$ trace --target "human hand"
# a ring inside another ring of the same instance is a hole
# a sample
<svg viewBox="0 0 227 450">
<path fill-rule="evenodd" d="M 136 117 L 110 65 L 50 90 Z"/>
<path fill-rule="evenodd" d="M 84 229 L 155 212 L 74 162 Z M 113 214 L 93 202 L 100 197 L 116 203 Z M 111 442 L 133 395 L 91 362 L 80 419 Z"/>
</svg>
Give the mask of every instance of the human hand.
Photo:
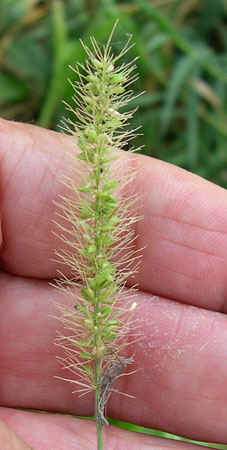
<svg viewBox="0 0 227 450">
<path fill-rule="evenodd" d="M 164 430 L 191 438 L 224 443 L 227 439 L 226 423 L 227 411 L 227 396 L 225 387 L 227 372 L 227 346 L 225 341 L 227 334 L 226 304 L 227 194 L 223 189 L 178 168 L 160 161 L 138 155 L 135 162 L 140 168 L 133 188 L 139 195 L 143 194 L 143 220 L 137 224 L 138 248 L 147 245 L 135 282 L 139 282 L 140 290 L 137 300 L 141 339 L 134 345 L 133 351 L 136 355 L 134 367 L 141 369 L 133 375 L 119 379 L 118 389 L 137 398 L 133 399 L 113 394 L 108 403 L 108 415 L 140 425 Z M 95 423 L 60 415 L 20 411 L 13 408 L 25 408 L 81 415 L 93 415 L 93 405 L 89 396 L 79 398 L 71 393 L 71 385 L 55 378 L 63 373 L 55 357 L 59 350 L 53 343 L 58 325 L 50 315 L 57 314 L 51 300 L 59 295 L 49 284 L 49 280 L 57 276 L 57 263 L 51 260 L 59 244 L 53 233 L 54 203 L 63 187 L 57 180 L 65 165 L 65 148 L 74 145 L 72 138 L 36 127 L 0 120 L 1 147 L 1 218 L 2 230 L 0 296 L 1 382 L 0 445 L 1 450 L 16 449 L 55 450 L 95 449 Z M 123 430 L 110 426 L 103 430 L 108 449 L 196 449 L 197 445 L 165 440 Z"/>
</svg>

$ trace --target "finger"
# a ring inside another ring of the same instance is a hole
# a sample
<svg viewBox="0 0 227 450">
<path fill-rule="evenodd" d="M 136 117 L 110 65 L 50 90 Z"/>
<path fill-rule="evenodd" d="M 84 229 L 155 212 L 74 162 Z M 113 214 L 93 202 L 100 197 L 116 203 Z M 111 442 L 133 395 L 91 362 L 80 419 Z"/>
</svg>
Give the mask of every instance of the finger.
<svg viewBox="0 0 227 450">
<path fill-rule="evenodd" d="M 1 450 L 32 450 L 32 447 L 28 446 L 25 442 L 25 441 L 20 438 L 16 433 L 7 426 L 4 422 L 0 421 L 0 446 Z M 1 413 L 0 416 L 1 418 Z"/>
<path fill-rule="evenodd" d="M 25 438 L 36 450 L 55 450 L 76 450 L 78 449 L 89 450 L 96 447 L 96 438 L 95 423 L 88 420 L 79 419 L 51 414 L 43 414 L 13 410 L 5 408 L 0 408 L 0 417 L 19 434 Z M 140 449 L 145 450 L 161 450 L 165 448 L 167 450 L 177 449 L 182 450 L 194 450 L 199 449 L 197 445 L 174 441 L 167 439 L 135 433 L 117 428 L 113 426 L 104 427 L 103 434 L 104 448 L 108 448 L 108 450 L 120 449 L 129 450 L 136 450 Z M 2 450 L 17 450 L 17 447 L 1 447 Z M 31 447 L 18 447 L 18 450 L 26 450 Z"/>
<path fill-rule="evenodd" d="M 138 299 L 139 308 L 135 312 L 135 318 L 139 319 L 141 339 L 132 346 L 128 355 L 135 354 L 135 362 L 130 370 L 139 370 L 132 375 L 119 378 L 115 388 L 122 392 L 134 396 L 135 400 L 113 392 L 107 408 L 107 416 L 121 419 L 140 425 L 164 430 L 191 438 L 217 442 L 226 442 L 227 438 L 226 420 L 227 414 L 227 393 L 225 388 L 227 373 L 227 349 L 226 345 L 227 327 L 227 317 L 222 314 L 204 310 L 140 293 Z M 1 370 L 0 376 L 1 394 L 1 405 L 12 407 L 22 407 L 84 415 L 93 415 L 93 394 L 82 397 L 71 393 L 75 386 L 53 377 L 57 375 L 72 379 L 72 374 L 66 370 L 62 371 L 55 357 L 56 354 L 61 355 L 59 348 L 54 347 L 53 342 L 56 336 L 56 327 L 61 332 L 61 326 L 50 316 L 58 314 L 50 301 L 58 296 L 46 282 L 14 278 L 8 285 L 6 275 L 3 283 L 3 276 L 0 287 L 0 348 Z"/>
<path fill-rule="evenodd" d="M 146 245 L 139 274 L 134 281 L 140 283 L 141 289 L 184 302 L 216 310 L 222 310 L 226 302 L 226 283 L 227 261 L 225 257 L 227 248 L 227 218 L 226 213 L 227 193 L 221 188 L 178 168 L 162 162 L 138 155 L 137 162 L 137 178 L 132 187 L 132 193 L 142 194 L 144 219 L 137 224 L 138 248 Z M 59 247 L 60 243 L 51 232 L 53 228 L 52 218 L 55 218 L 53 200 L 59 200 L 58 195 L 63 186 L 56 180 L 67 163 L 65 159 L 66 149 L 74 146 L 73 140 L 63 135 L 32 126 L 1 121 L 1 142 L 2 166 L 1 170 L 2 188 L 2 207 L 4 240 L 1 253 L 2 267 L 18 275 L 50 278 L 56 275 L 57 264 L 50 260 L 54 255 L 54 249 Z M 129 159 L 125 153 L 125 161 L 120 164 L 126 164 Z"/>
<path fill-rule="evenodd" d="M 64 156 L 66 152 L 66 146 L 70 145 L 71 140 L 59 133 L 55 133 L 38 127 L 9 122 L 4 120 L 0 120 L 1 150 L 1 205 L 3 236 L 3 244 L 1 248 L 1 264 L 4 269 L 16 274 L 30 276 L 51 278 L 56 272 L 56 263 L 51 262 L 50 258 L 54 257 L 54 250 L 56 246 L 56 239 L 52 232 L 54 227 L 52 221 L 57 218 L 54 213 L 55 208 L 52 201 L 57 200 L 61 185 L 58 181 L 59 167 L 64 166 Z"/>
</svg>

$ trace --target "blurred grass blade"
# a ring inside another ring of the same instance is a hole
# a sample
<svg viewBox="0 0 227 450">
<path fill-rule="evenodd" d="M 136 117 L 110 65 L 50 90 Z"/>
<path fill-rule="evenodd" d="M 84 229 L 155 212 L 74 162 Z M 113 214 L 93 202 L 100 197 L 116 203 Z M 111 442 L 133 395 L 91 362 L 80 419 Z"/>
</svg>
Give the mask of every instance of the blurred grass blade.
<svg viewBox="0 0 227 450">
<path fill-rule="evenodd" d="M 216 131 L 217 131 L 227 137 L 227 125 L 226 127 L 227 121 L 227 117 L 226 115 L 222 117 L 215 115 L 217 114 L 211 113 L 204 107 L 202 105 L 199 110 L 200 115 L 208 124 L 216 129 Z"/>
<path fill-rule="evenodd" d="M 43 105 L 41 109 L 39 118 L 37 122 L 39 126 L 45 127 L 49 127 L 53 115 L 57 106 L 63 95 L 64 79 L 65 54 L 67 43 L 67 35 L 66 24 L 64 16 L 64 8 L 62 2 L 59 0 L 53 2 L 53 46 L 54 52 L 53 71 L 49 86 L 47 90 Z"/>
<path fill-rule="evenodd" d="M 182 87 L 186 82 L 191 73 L 195 63 L 193 59 L 187 56 L 182 56 L 175 67 L 167 87 L 166 95 L 166 99 L 164 105 L 161 117 L 161 130 L 164 135 L 167 132 L 170 122 L 173 116 L 174 108 L 178 98 L 179 93 Z"/>
<path fill-rule="evenodd" d="M 148 40 L 147 45 L 147 51 L 148 49 L 151 53 L 152 52 L 156 51 L 164 45 L 169 41 L 169 36 L 165 33 L 158 33 L 150 39 Z"/>
<path fill-rule="evenodd" d="M 199 119 L 198 110 L 199 104 L 197 91 L 189 84 L 187 88 L 186 116 L 186 120 L 187 126 L 186 135 L 187 157 L 189 170 L 195 171 L 198 164 L 199 158 Z M 198 79 L 200 70 L 196 67 L 194 71 L 194 75 L 196 79 Z"/>
<path fill-rule="evenodd" d="M 201 49 L 198 51 L 190 44 L 174 26 L 168 18 L 163 15 L 155 8 L 144 0 L 136 0 L 138 4 L 140 4 L 145 13 L 157 23 L 161 29 L 167 33 L 171 38 L 175 45 L 183 52 L 194 59 L 209 73 L 216 78 L 223 81 L 227 84 L 227 75 L 219 66 L 215 64 L 214 60 L 210 61 L 211 54 L 207 52 L 202 55 Z"/>
<path fill-rule="evenodd" d="M 130 430 L 135 431 L 141 433 L 149 434 L 155 436 L 159 436 L 161 437 L 179 441 L 185 441 L 183 442 L 193 443 L 201 446 L 210 448 L 215 449 L 226 450 L 227 446 L 223 444 L 218 444 L 199 441 L 194 440 L 185 438 L 184 437 L 175 435 L 171 433 L 165 432 L 160 431 L 162 430 L 151 429 L 153 428 L 147 428 L 143 427 L 119 420 L 110 418 L 108 418 L 109 423 L 117 426 L 121 428 Z"/>
<path fill-rule="evenodd" d="M 215 92 L 209 85 L 208 83 L 198 78 L 194 77 L 190 80 L 191 87 L 192 85 L 199 95 L 205 99 L 212 105 L 216 108 L 220 108 L 222 103 L 220 98 Z"/>
</svg>

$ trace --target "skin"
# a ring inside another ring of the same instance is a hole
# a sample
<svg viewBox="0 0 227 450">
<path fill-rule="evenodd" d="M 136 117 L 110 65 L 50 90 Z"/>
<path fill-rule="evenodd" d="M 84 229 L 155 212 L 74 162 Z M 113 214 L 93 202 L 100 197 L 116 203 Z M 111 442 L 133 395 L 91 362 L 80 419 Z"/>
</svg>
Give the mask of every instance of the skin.
<svg viewBox="0 0 227 450">
<path fill-rule="evenodd" d="M 113 393 L 108 404 L 107 415 L 144 426 L 164 430 L 190 438 L 222 443 L 227 443 L 227 392 L 226 388 L 227 370 L 227 320 L 226 316 L 227 294 L 227 261 L 225 257 L 227 249 L 227 194 L 224 189 L 167 163 L 138 155 L 133 163 L 138 170 L 132 190 L 143 195 L 141 213 L 144 217 L 136 226 L 138 249 L 146 245 L 139 273 L 131 283 L 140 283 L 135 315 L 139 320 L 138 331 L 142 338 L 134 344 L 130 352 L 136 355 L 132 370 L 140 369 L 131 376 L 119 378 L 117 388 L 136 397 L 136 400 Z M 0 448 L 4 450 L 25 450 L 32 448 L 38 450 L 95 449 L 95 423 L 52 413 L 57 412 L 80 415 L 93 415 L 92 396 L 80 397 L 72 392 L 73 386 L 53 376 L 66 376 L 54 355 L 59 355 L 59 349 L 52 343 L 61 327 L 50 315 L 56 315 L 56 309 L 51 301 L 60 295 L 48 282 L 57 275 L 58 262 L 53 261 L 55 248 L 59 248 L 59 240 L 51 231 L 55 228 L 52 220 L 56 218 L 53 200 L 59 201 L 59 194 L 65 194 L 64 187 L 56 178 L 61 175 L 67 162 L 66 149 L 76 147 L 72 138 L 33 126 L 0 120 L 1 241 L 0 308 L 0 347 L 1 369 Z M 103 431 L 107 449 L 200 449 L 197 445 L 162 439 L 123 430 L 110 426 Z M 28 408 L 48 411 L 47 415 L 21 411 L 14 408 Z M 123 155 L 122 166 L 125 171 L 131 157 Z"/>
</svg>

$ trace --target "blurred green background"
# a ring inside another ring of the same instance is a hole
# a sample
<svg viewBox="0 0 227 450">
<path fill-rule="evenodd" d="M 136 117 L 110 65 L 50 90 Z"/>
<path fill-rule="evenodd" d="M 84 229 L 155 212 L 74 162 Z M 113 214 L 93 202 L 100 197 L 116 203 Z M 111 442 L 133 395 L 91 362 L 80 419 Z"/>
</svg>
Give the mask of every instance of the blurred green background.
<svg viewBox="0 0 227 450">
<path fill-rule="evenodd" d="M 227 29 L 226 25 L 227 11 L 227 0 L 84 0 L 0 0 L 0 115 L 5 118 L 38 124 L 56 130 L 62 116 L 66 114 L 61 99 L 71 103 L 72 90 L 67 80 L 75 75 L 68 67 L 85 58 L 79 39 L 89 42 L 89 36 L 94 35 L 99 42 L 105 42 L 116 18 L 120 19 L 114 38 L 116 52 L 122 46 L 128 35 L 132 33 L 135 44 L 130 56 L 139 55 L 138 68 L 140 79 L 135 87 L 135 91 L 146 90 L 145 94 L 136 100 L 139 110 L 135 117 L 132 127 L 141 123 L 144 136 L 137 138 L 136 145 L 144 145 L 143 153 L 172 162 L 215 182 L 227 188 L 227 101 Z"/>
</svg>

